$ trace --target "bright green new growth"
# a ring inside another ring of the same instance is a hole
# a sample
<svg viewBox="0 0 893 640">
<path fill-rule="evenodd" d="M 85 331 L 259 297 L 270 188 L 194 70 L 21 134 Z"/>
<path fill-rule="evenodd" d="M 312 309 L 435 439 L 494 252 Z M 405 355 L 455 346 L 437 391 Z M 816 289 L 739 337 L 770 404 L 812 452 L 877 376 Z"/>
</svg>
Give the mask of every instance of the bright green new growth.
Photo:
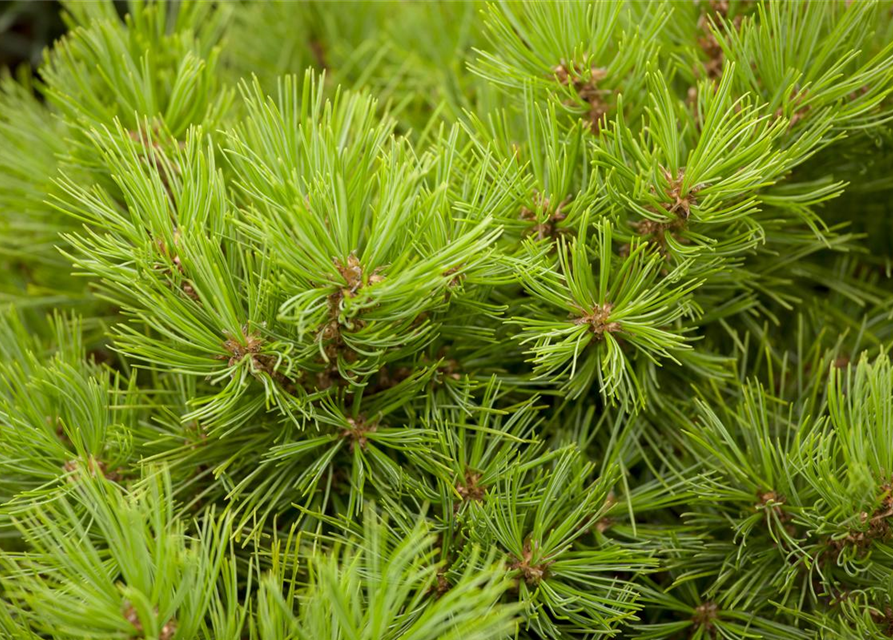
<svg viewBox="0 0 893 640">
<path fill-rule="evenodd" d="M 574 638 L 838 640 L 893 637 L 893 216 L 893 9 L 888 2 L 608 1 L 561 3 L 143 3 L 65 3 L 68 31 L 35 71 L 0 77 L 0 636 L 16 639 L 95 640 L 569 640 Z"/>
</svg>

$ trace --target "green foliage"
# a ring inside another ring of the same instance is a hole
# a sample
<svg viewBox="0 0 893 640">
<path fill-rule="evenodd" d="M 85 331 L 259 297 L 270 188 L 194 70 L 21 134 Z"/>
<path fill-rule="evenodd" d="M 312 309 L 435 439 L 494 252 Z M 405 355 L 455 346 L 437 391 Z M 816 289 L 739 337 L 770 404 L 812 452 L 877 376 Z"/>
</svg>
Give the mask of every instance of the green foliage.
<svg viewBox="0 0 893 640">
<path fill-rule="evenodd" d="M 36 70 L 3 71 L 0 86 L 0 635 L 14 639 L 363 640 L 642 638 L 858 640 L 893 636 L 893 286 L 893 227 L 890 223 L 893 62 L 893 13 L 885 2 L 625 1 L 515 3 L 133 2 L 65 3 L 66 35 L 48 48 Z"/>
<path fill-rule="evenodd" d="M 672 332 L 655 326 L 657 321 L 671 325 L 694 312 L 684 299 L 700 282 L 690 280 L 681 286 L 677 284 L 689 264 L 685 261 L 670 273 L 660 274 L 665 264 L 661 255 L 647 244 L 635 239 L 624 256 L 614 256 L 611 223 L 606 220 L 597 225 L 591 248 L 587 240 L 588 216 L 583 219 L 579 235 L 568 245 L 562 237 L 558 242 L 556 263 L 543 265 L 539 256 L 518 260 L 519 278 L 532 297 L 562 311 L 564 316 L 553 319 L 521 318 L 515 320 L 525 328 L 519 336 L 522 342 L 534 342 L 531 352 L 534 372 L 541 378 L 569 377 L 568 389 L 570 397 L 575 398 L 586 392 L 594 380 L 598 381 L 602 396 L 613 400 L 620 397 L 624 409 L 644 400 L 636 372 L 624 352 L 626 345 L 655 363 L 658 357 L 671 358 L 673 352 L 689 347 L 680 332 Z M 622 335 L 623 346 L 614 334 Z M 538 251 L 528 244 L 528 252 Z"/>
<path fill-rule="evenodd" d="M 434 537 L 427 533 L 422 522 L 406 531 L 378 521 L 373 510 L 365 518 L 361 540 L 346 543 L 337 540 L 330 554 L 314 554 L 309 557 L 308 585 L 297 614 L 282 596 L 280 582 L 273 573 L 260 584 L 260 634 L 265 638 L 391 638 L 423 640 L 470 638 L 476 640 L 502 636 L 511 629 L 513 608 L 496 604 L 511 581 L 501 569 L 473 553 L 463 573 L 452 572 L 452 587 L 429 603 L 444 578 L 434 561 Z"/>
</svg>

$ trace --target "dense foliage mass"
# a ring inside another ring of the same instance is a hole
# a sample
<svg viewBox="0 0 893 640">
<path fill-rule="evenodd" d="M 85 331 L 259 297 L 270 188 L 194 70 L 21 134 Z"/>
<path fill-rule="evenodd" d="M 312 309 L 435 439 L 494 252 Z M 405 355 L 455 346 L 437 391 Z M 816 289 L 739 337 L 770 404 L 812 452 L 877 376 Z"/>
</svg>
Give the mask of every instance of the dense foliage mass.
<svg viewBox="0 0 893 640">
<path fill-rule="evenodd" d="M 47 50 L 36 72 L 6 73 L 0 83 L 0 634 L 13 639 L 294 640 L 669 639 L 880 639 L 893 634 L 893 206 L 893 4 L 868 1 L 784 2 L 709 1 L 493 4 L 148 3 L 66 4 L 67 34 Z"/>
</svg>

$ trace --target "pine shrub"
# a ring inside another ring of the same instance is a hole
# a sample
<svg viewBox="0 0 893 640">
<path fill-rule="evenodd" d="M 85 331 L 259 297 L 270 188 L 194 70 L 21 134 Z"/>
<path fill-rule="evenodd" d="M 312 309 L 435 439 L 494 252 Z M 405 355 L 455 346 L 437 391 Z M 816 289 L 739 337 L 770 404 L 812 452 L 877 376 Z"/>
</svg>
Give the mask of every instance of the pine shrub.
<svg viewBox="0 0 893 640">
<path fill-rule="evenodd" d="M 116 3 L 65 3 L 66 35 L 49 47 L 35 71 L 7 70 L 0 84 L 0 636 L 11 639 L 292 640 L 825 639 L 880 639 L 893 636 L 893 185 L 893 8 L 890 2 L 701 0 L 504 3 Z"/>
</svg>

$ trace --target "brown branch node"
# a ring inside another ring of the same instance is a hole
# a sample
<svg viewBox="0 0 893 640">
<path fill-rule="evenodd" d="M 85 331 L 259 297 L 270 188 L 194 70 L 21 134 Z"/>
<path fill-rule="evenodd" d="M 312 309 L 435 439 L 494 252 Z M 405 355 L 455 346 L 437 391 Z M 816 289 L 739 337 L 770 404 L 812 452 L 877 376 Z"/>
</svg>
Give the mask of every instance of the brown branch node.
<svg viewBox="0 0 893 640">
<path fill-rule="evenodd" d="M 538 584 L 543 580 L 549 577 L 549 567 L 552 563 L 547 561 L 533 564 L 534 548 L 529 540 L 524 543 L 521 559 L 511 556 L 509 568 L 519 572 L 527 584 L 532 586 Z"/>
<path fill-rule="evenodd" d="M 703 629 L 713 637 L 715 636 L 715 627 L 714 622 L 718 617 L 720 611 L 718 605 L 712 602 L 706 602 L 695 608 L 694 613 L 691 619 L 695 626 Z"/>
<path fill-rule="evenodd" d="M 97 477 L 101 476 L 111 481 L 115 482 L 121 479 L 120 473 L 110 470 L 105 462 L 96 458 L 91 454 L 84 460 L 77 458 L 68 461 L 63 464 L 62 469 L 66 474 L 70 474 L 68 478 L 70 482 L 76 482 L 82 471 L 86 471 L 90 477 Z"/>
<path fill-rule="evenodd" d="M 341 434 L 342 438 L 350 440 L 350 447 L 352 452 L 358 445 L 362 451 L 366 449 L 368 442 L 368 434 L 375 432 L 377 429 L 377 423 L 373 421 L 369 423 L 362 414 L 354 418 L 347 418 L 349 427 L 343 430 Z"/>
<path fill-rule="evenodd" d="M 467 468 L 464 474 L 464 480 L 456 484 L 456 489 L 464 502 L 473 501 L 481 502 L 485 497 L 488 487 L 479 483 L 483 474 Z"/>
<path fill-rule="evenodd" d="M 597 339 L 602 339 L 605 333 L 612 333 L 620 331 L 622 327 L 620 323 L 610 321 L 610 315 L 614 306 L 610 303 L 605 303 L 601 305 L 596 304 L 591 311 L 582 313 L 584 314 L 577 318 L 574 323 L 579 325 L 588 324 L 591 331 L 595 334 Z"/>
<path fill-rule="evenodd" d="M 538 192 L 534 194 L 534 208 L 522 207 L 519 215 L 522 221 L 534 223 L 525 233 L 536 236 L 536 240 L 556 239 L 562 234 L 568 233 L 570 229 L 560 228 L 558 224 L 566 219 L 566 214 L 561 210 L 569 203 L 569 199 L 565 199 L 552 209 L 550 199 Z M 545 218 L 541 221 L 537 214 L 538 210 L 545 213 Z"/>
<path fill-rule="evenodd" d="M 574 62 L 569 63 L 562 59 L 559 65 L 555 66 L 552 70 L 554 76 L 561 85 L 572 87 L 581 101 L 587 105 L 588 112 L 583 120 L 584 126 L 592 132 L 597 133 L 601 126 L 601 121 L 609 111 L 609 106 L 605 100 L 613 91 L 599 88 L 598 84 L 607 77 L 607 70 L 592 66 L 587 70 L 582 64 Z"/>
<path fill-rule="evenodd" d="M 869 612 L 872 619 L 880 628 L 881 632 L 888 636 L 893 637 L 893 607 L 889 606 L 885 606 L 883 611 L 873 609 Z"/>
<path fill-rule="evenodd" d="M 137 638 L 144 637 L 145 631 L 142 623 L 139 618 L 138 612 L 132 604 L 128 604 L 123 613 L 125 618 L 133 627 L 137 635 L 131 636 L 133 638 Z M 175 619 L 171 617 L 161 628 L 158 636 L 158 640 L 172 640 L 177 631 L 177 623 Z M 157 607 L 154 612 L 157 617 L 158 612 Z"/>
<path fill-rule="evenodd" d="M 890 519 L 893 515 L 893 481 L 882 484 L 881 488 L 880 505 L 870 514 L 864 511 L 860 515 L 860 521 L 868 527 L 864 530 L 850 531 L 845 537 L 828 540 L 827 555 L 836 559 L 846 547 L 852 547 L 863 550 L 869 548 L 874 541 L 889 541 L 893 535 L 893 528 L 890 523 Z"/>
</svg>

